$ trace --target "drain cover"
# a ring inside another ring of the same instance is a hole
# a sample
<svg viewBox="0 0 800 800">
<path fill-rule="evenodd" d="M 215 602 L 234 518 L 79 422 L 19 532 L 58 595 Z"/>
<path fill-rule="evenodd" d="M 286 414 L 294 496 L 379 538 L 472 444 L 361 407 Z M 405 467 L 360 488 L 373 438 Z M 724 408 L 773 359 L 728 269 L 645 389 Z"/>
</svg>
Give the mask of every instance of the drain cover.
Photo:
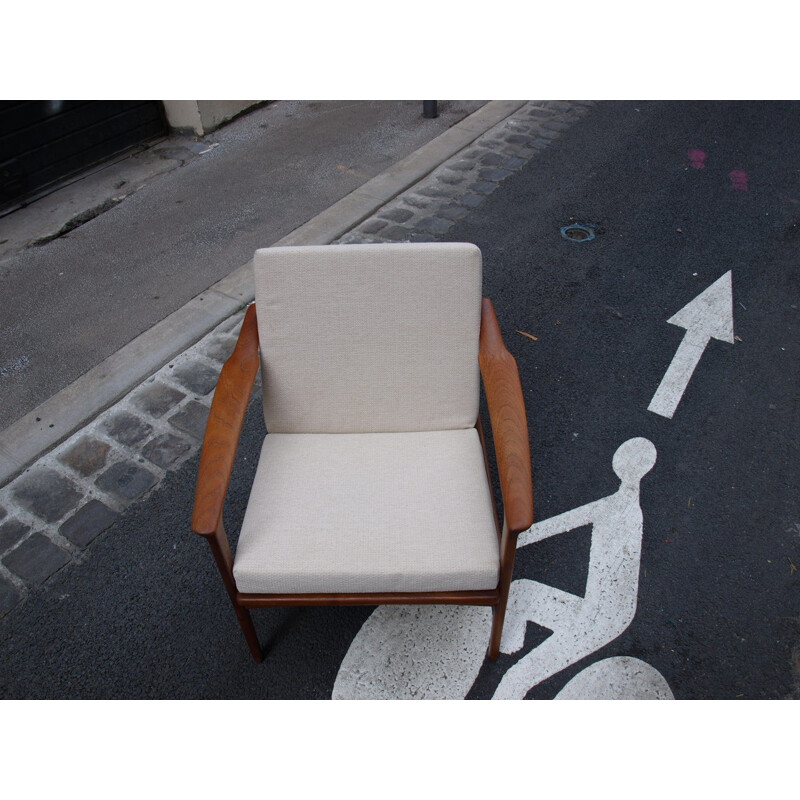
<svg viewBox="0 0 800 800">
<path fill-rule="evenodd" d="M 561 228 L 561 236 L 566 239 L 573 242 L 587 242 L 595 239 L 597 226 L 592 223 L 585 223 L 572 223 Z"/>
</svg>

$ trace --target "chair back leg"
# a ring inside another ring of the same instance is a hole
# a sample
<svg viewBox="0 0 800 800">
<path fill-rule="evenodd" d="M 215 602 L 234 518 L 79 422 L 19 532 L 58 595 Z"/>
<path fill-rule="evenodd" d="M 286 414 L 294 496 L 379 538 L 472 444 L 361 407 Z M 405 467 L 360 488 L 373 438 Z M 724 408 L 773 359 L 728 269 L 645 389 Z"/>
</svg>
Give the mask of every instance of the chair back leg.
<svg viewBox="0 0 800 800">
<path fill-rule="evenodd" d="M 251 653 L 256 663 L 261 663 L 263 660 L 263 655 L 251 615 L 249 609 L 240 606 L 234 602 L 234 609 L 238 620 L 243 632 Z"/>
<path fill-rule="evenodd" d="M 496 661 L 499 655 L 503 627 L 507 603 L 507 596 L 503 596 L 500 600 L 497 605 L 492 607 L 492 624 L 489 647 L 487 653 L 487 658 L 492 661 Z"/>
</svg>

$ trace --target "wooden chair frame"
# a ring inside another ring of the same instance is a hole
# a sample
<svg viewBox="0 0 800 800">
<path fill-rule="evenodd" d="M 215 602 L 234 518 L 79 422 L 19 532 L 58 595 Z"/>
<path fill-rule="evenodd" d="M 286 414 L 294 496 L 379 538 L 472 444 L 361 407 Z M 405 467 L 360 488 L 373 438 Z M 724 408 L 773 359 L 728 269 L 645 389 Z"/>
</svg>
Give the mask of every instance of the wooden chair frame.
<svg viewBox="0 0 800 800">
<path fill-rule="evenodd" d="M 321 594 L 248 594 L 237 591 L 233 573 L 233 558 L 223 523 L 223 507 L 245 414 L 260 363 L 259 342 L 255 303 L 247 309 L 236 346 L 221 371 L 212 404 L 202 447 L 192 522 L 193 531 L 207 539 L 251 653 L 257 663 L 264 659 L 249 609 L 263 607 L 334 605 L 445 604 L 490 606 L 494 612 L 487 657 L 494 661 L 498 656 L 518 536 L 533 524 L 532 476 L 527 424 L 523 396 L 516 361 L 505 347 L 492 303 L 485 297 L 482 301 L 479 362 L 490 418 L 503 503 L 504 519 L 501 527 L 495 506 L 495 522 L 500 545 L 500 572 L 498 586 L 493 590 L 395 593 Z M 479 414 L 476 423 L 484 453 L 487 477 L 491 486 L 485 438 Z"/>
</svg>

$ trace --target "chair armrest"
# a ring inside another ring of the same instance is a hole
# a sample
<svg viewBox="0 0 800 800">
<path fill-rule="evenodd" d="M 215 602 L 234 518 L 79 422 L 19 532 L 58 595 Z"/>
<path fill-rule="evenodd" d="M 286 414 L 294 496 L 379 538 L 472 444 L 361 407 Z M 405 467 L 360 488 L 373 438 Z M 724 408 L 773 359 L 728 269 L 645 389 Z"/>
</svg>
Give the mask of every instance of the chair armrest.
<svg viewBox="0 0 800 800">
<path fill-rule="evenodd" d="M 533 525 L 533 498 L 530 450 L 524 400 L 516 361 L 504 344 L 492 303 L 487 297 L 482 302 L 479 361 L 490 417 L 502 494 L 506 527 L 513 537 Z"/>
<path fill-rule="evenodd" d="M 235 348 L 221 370 L 211 407 L 202 447 L 194 505 L 192 527 L 195 532 L 204 536 L 211 536 L 215 534 L 221 520 L 224 501 L 232 471 L 237 447 L 247 407 L 259 364 L 257 319 L 255 305 L 251 304 L 245 315 Z"/>
</svg>

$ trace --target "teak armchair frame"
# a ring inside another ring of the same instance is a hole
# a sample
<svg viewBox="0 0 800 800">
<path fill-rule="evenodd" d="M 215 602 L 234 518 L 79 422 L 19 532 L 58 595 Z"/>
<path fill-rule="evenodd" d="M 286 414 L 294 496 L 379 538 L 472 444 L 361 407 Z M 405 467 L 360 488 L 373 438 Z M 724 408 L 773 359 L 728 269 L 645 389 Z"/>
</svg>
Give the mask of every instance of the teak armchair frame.
<svg viewBox="0 0 800 800">
<path fill-rule="evenodd" d="M 494 516 L 500 548 L 499 585 L 493 590 L 431 592 L 334 594 L 246 594 L 238 591 L 233 573 L 233 557 L 223 523 L 223 507 L 246 411 L 260 363 L 258 333 L 255 303 L 247 309 L 235 349 L 222 368 L 213 400 L 202 447 L 192 522 L 192 529 L 208 541 L 251 653 L 257 663 L 264 659 L 249 609 L 263 607 L 333 605 L 442 604 L 490 606 L 494 612 L 487 657 L 494 661 L 498 656 L 518 536 L 533 524 L 532 476 L 527 424 L 523 397 L 516 361 L 505 347 L 492 303 L 484 297 L 481 310 L 479 365 L 489 412 L 505 518 L 500 526 L 496 506 Z M 476 424 L 484 453 L 487 477 L 491 486 L 485 440 L 479 415 Z"/>
</svg>

